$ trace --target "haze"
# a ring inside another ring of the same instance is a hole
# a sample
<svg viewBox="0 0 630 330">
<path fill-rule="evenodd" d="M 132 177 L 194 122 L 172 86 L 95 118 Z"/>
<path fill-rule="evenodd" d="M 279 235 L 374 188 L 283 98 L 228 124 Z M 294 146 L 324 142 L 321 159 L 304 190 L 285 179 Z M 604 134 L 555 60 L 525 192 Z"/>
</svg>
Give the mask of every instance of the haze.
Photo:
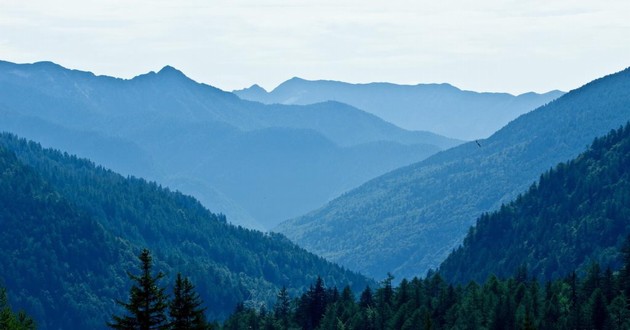
<svg viewBox="0 0 630 330">
<path fill-rule="evenodd" d="M 242 88 L 257 83 L 268 89 L 293 76 L 309 79 L 331 79 L 352 82 L 386 81 L 405 84 L 447 82 L 464 89 L 480 91 L 502 91 L 516 94 L 529 91 L 570 90 L 599 76 L 624 69 L 630 56 L 630 2 L 621 0 L 585 1 L 416 1 L 406 0 L 385 2 L 372 0 L 353 1 L 272 1 L 266 0 L 158 1 L 46 1 L 1 1 L 0 9 L 0 52 L 2 59 L 16 62 L 53 61 L 68 67 L 91 71 L 95 73 L 128 78 L 169 64 L 178 68 L 194 79 L 227 90 Z"/>
</svg>

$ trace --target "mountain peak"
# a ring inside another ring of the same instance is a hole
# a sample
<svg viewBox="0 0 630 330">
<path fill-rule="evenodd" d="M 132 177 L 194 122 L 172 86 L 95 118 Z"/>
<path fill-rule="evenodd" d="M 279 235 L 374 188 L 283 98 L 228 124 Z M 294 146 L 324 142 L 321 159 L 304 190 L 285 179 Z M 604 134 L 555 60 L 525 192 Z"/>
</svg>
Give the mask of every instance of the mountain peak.
<svg viewBox="0 0 630 330">
<path fill-rule="evenodd" d="M 158 73 L 158 75 L 163 76 L 182 77 L 187 78 L 187 77 L 184 73 L 177 69 L 169 65 L 165 65 Z"/>
<path fill-rule="evenodd" d="M 235 90 L 232 92 L 240 98 L 247 100 L 252 99 L 264 99 L 267 95 L 268 93 L 264 88 L 257 84 L 253 84 L 252 86 L 239 90 Z"/>
<path fill-rule="evenodd" d="M 58 69 L 63 68 L 62 66 L 58 64 L 51 61 L 40 61 L 38 62 L 34 62 L 32 65 L 34 66 L 41 67 Z"/>
<path fill-rule="evenodd" d="M 293 82 L 297 82 L 306 81 L 305 79 L 295 76 L 286 81 L 289 82 L 289 81 Z"/>
<path fill-rule="evenodd" d="M 267 93 L 267 92 L 264 88 L 257 84 L 254 84 L 248 88 L 244 89 L 252 92 L 256 92 Z"/>
<path fill-rule="evenodd" d="M 289 79 L 280 84 L 277 88 L 282 86 L 293 85 L 300 85 L 306 82 L 310 82 L 309 81 L 298 77 L 293 77 Z"/>
<path fill-rule="evenodd" d="M 260 91 L 263 92 L 267 92 L 267 90 L 263 88 L 259 85 L 258 84 L 254 84 L 250 86 L 249 89 L 254 90 Z"/>
</svg>

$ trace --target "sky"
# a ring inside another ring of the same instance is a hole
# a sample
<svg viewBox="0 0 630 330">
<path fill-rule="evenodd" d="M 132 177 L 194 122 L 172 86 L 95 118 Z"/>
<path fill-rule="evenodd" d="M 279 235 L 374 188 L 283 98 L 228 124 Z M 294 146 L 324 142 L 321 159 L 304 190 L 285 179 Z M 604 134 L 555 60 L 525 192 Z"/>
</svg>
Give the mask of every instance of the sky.
<svg viewBox="0 0 630 330">
<path fill-rule="evenodd" d="M 381 81 L 406 84 L 446 82 L 466 90 L 520 93 L 531 91 L 544 92 L 555 89 L 569 91 L 594 79 L 630 67 L 630 0 L 478 0 L 474 1 L 454 0 L 431 1 L 419 0 L 168 0 L 0 0 L 0 59 L 20 63 L 52 61 L 67 67 L 117 77 L 130 78 L 171 64 L 193 79 L 226 90 L 240 89 L 256 83 L 269 90 L 291 77 L 336 80 L 358 83 Z"/>
</svg>

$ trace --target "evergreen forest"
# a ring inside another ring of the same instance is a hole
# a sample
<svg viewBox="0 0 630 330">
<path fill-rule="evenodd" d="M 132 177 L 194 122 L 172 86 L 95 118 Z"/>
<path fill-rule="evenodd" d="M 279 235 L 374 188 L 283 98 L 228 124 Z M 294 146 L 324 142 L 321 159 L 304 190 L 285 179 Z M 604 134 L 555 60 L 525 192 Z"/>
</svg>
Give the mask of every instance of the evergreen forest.
<svg viewBox="0 0 630 330">
<path fill-rule="evenodd" d="M 144 179 L 122 175 L 86 160 L 7 133 L 0 134 L 0 329 L 364 329 L 630 329 L 630 126 L 628 122 L 630 73 L 629 69 L 596 81 L 512 122 L 487 140 L 468 143 L 376 179 L 302 219 L 292 220 L 300 226 L 299 235 L 337 252 L 336 258 L 351 251 L 353 260 L 386 278 L 379 283 L 352 270 L 361 270 L 357 263 L 349 270 L 304 249 L 281 234 L 248 229 L 231 224 L 225 215 L 208 210 L 195 198 Z M 455 228 L 463 233 L 474 218 L 478 220 L 463 240 L 452 235 Z M 426 273 L 418 271 L 443 255 L 447 259 Z M 335 232 L 347 235 L 340 249 L 330 237 Z M 418 229 L 439 233 L 419 241 Z M 437 199 L 425 204 L 422 197 L 441 191 Z M 395 277 L 391 272 L 411 275 Z M 571 160 L 558 164 L 558 158 Z M 557 164 L 552 169 L 542 164 Z"/>
<path fill-rule="evenodd" d="M 538 182 L 532 185 L 527 192 L 517 197 L 513 202 L 503 205 L 498 211 L 480 216 L 475 227 L 470 228 L 462 246 L 455 250 L 440 266 L 440 273 L 449 280 L 460 283 L 465 283 L 471 280 L 482 281 L 491 273 L 504 278 L 515 272 L 518 267 L 524 265 L 538 278 L 547 280 L 562 277 L 574 270 L 583 275 L 593 262 L 619 269 L 617 254 L 630 230 L 630 130 L 630 123 L 604 136 L 596 139 L 588 150 L 569 162 L 562 163 L 542 174 Z"/>
<path fill-rule="evenodd" d="M 223 327 L 227 329 L 503 329 L 630 329 L 630 224 L 630 123 L 594 140 L 589 149 L 570 162 L 560 164 L 541 175 L 540 180 L 525 193 L 496 212 L 482 215 L 471 229 L 462 246 L 453 251 L 437 272 L 432 271 L 424 278 L 402 279 L 396 288 L 392 284 L 394 278 L 390 276 L 375 289 L 368 287 L 360 292 L 345 288 L 341 292 L 334 286 L 326 287 L 320 278 L 305 293 L 291 300 L 280 290 L 274 310 L 257 310 L 239 305 Z"/>
<path fill-rule="evenodd" d="M 468 329 L 472 330 L 487 329 L 561 330 L 566 329 L 630 329 L 630 311 L 628 301 L 630 293 L 630 246 L 626 245 L 623 256 L 625 263 L 620 271 L 602 270 L 598 264 L 592 264 L 585 277 L 579 277 L 574 271 L 563 278 L 551 281 L 541 281 L 529 275 L 523 266 L 513 275 L 504 280 L 492 275 L 483 283 L 472 282 L 455 285 L 449 283 L 438 273 L 430 274 L 425 278 L 403 279 L 397 287 L 393 287 L 391 277 L 383 281 L 377 289 L 367 288 L 361 292 L 354 292 L 347 287 L 341 291 L 327 287 L 319 280 L 303 295 L 288 301 L 280 291 L 277 302 L 272 310 L 258 310 L 237 305 L 233 315 L 223 325 L 224 329 L 238 330 L 243 329 L 353 329 L 360 330 L 403 329 Z"/>
<path fill-rule="evenodd" d="M 208 306 L 207 317 L 211 320 L 223 320 L 239 301 L 251 306 L 269 305 L 273 303 L 277 291 L 284 286 L 293 294 L 301 294 L 320 273 L 327 282 L 359 289 L 371 283 L 367 278 L 337 266 L 305 251 L 278 234 L 269 234 L 230 225 L 224 215 L 211 213 L 193 198 L 138 178 L 122 176 L 82 159 L 49 149 L 9 134 L 1 134 L 0 139 L 0 245 L 0 285 L 6 288 L 11 306 L 24 310 L 34 319 L 39 329 L 103 329 L 112 314 L 122 310 L 114 301 L 124 300 L 130 280 L 125 272 L 133 269 L 138 255 L 145 248 L 150 249 L 155 257 L 155 269 L 165 274 L 165 284 L 174 285 L 178 272 L 195 283 L 199 295 Z"/>
</svg>

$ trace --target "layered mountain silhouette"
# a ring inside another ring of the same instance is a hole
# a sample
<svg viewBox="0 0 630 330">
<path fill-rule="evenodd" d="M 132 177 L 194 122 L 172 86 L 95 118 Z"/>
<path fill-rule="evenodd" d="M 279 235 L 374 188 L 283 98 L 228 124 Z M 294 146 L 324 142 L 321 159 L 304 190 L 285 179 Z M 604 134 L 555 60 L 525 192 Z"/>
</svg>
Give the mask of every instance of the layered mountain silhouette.
<svg viewBox="0 0 630 330">
<path fill-rule="evenodd" d="M 505 278 L 514 274 L 523 266 L 531 276 L 545 280 L 562 278 L 577 269 L 581 273 L 586 273 L 594 262 L 612 269 L 620 269 L 618 251 L 622 251 L 630 230 L 630 125 L 626 126 L 594 141 L 589 149 L 572 161 L 560 164 L 542 175 L 539 181 L 514 201 L 502 206 L 499 211 L 482 215 L 468 233 L 462 246 L 452 253 L 441 265 L 439 271 L 441 275 L 454 282 L 466 283 L 472 280 L 483 283 L 490 274 Z"/>
<path fill-rule="evenodd" d="M 516 96 L 506 93 L 483 93 L 461 90 L 449 84 L 433 84 L 401 85 L 386 83 L 352 84 L 343 82 L 324 80 L 311 81 L 298 78 L 293 78 L 284 82 L 270 92 L 257 85 L 233 92 L 244 99 L 271 104 L 311 104 L 331 100 L 342 102 L 364 110 L 396 125 L 411 130 L 425 130 L 465 140 L 471 140 L 487 137 L 520 115 L 532 110 L 557 98 L 564 93 L 557 90 L 542 94 L 530 92 Z"/>
<path fill-rule="evenodd" d="M 36 140 L 43 144 L 83 156 L 122 173 L 145 177 L 186 193 L 194 194 L 205 205 L 217 211 L 225 213 L 236 223 L 255 228 L 269 228 L 282 220 L 299 215 L 324 203 L 339 194 L 385 172 L 417 161 L 461 142 L 431 133 L 403 130 L 368 113 L 338 102 L 327 102 L 306 106 L 266 105 L 242 100 L 233 94 L 193 81 L 176 69 L 168 66 L 156 73 L 152 72 L 126 80 L 66 69 L 54 63 L 17 64 L 0 61 L 0 129 Z"/>
<path fill-rule="evenodd" d="M 556 100 L 516 119 L 487 139 L 471 142 L 439 153 L 421 162 L 396 170 L 370 181 L 306 215 L 281 224 L 277 230 L 309 250 L 341 264 L 369 275 L 382 278 L 389 271 L 400 277 L 423 275 L 429 268 L 436 268 L 449 252 L 460 244 L 470 226 L 481 213 L 495 210 L 526 190 L 543 172 L 558 163 L 576 157 L 594 139 L 630 120 L 630 68 L 592 82 L 563 96 Z"/>
<path fill-rule="evenodd" d="M 328 285 L 338 287 L 349 285 L 357 291 L 372 283 L 362 276 L 343 269 L 305 251 L 278 234 L 267 234 L 227 224 L 224 216 L 210 212 L 194 199 L 142 179 L 127 178 L 82 159 L 29 142 L 8 134 L 0 134 L 0 256 L 0 283 L 8 290 L 13 306 L 24 310 L 35 319 L 39 329 L 104 329 L 112 314 L 122 312 L 114 300 L 128 301 L 131 284 L 126 272 L 137 274 L 139 266 L 137 256 L 143 248 L 151 249 L 156 269 L 167 275 L 158 284 L 170 293 L 178 271 L 192 280 L 205 305 L 210 320 L 221 319 L 233 311 L 237 303 L 244 303 L 250 307 L 273 306 L 279 289 L 285 286 L 293 297 L 302 293 L 320 274 Z"/>
</svg>

